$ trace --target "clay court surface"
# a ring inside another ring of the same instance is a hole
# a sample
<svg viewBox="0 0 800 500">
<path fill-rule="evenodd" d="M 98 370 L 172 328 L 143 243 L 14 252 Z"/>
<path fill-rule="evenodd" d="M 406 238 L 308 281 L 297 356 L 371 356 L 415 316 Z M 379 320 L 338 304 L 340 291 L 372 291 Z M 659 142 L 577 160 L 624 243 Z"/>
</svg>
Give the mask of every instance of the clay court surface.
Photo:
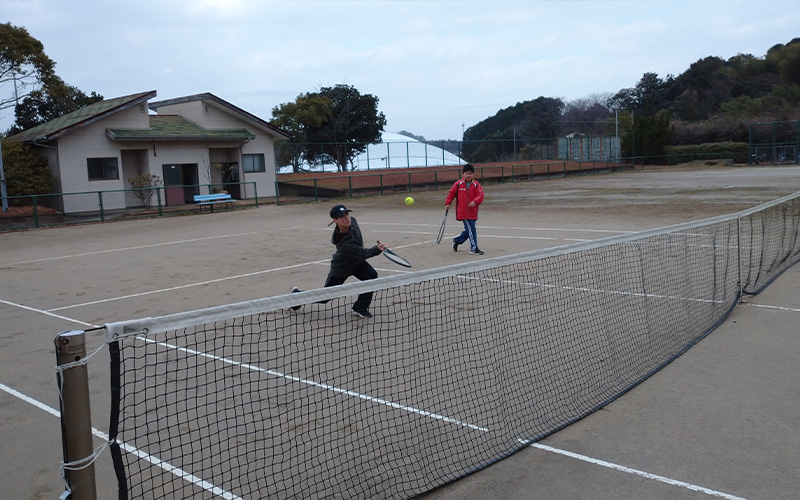
<svg viewBox="0 0 800 500">
<path fill-rule="evenodd" d="M 167 314 L 288 293 L 293 285 L 307 290 L 323 285 L 332 251 L 328 213 L 331 201 L 195 215 L 36 230 L 0 234 L 0 339 L 0 440 L 3 456 L 0 473 L 3 499 L 56 499 L 64 490 L 59 475 L 61 447 L 53 340 L 60 331 L 89 328 L 114 321 Z M 473 499 L 703 499 L 707 498 L 796 499 L 800 490 L 800 330 L 800 269 L 796 265 L 758 296 L 748 298 L 721 327 L 660 372 L 603 409 L 511 457 L 424 496 L 429 500 Z M 481 208 L 478 231 L 483 257 L 453 251 L 448 241 L 462 229 L 451 213 L 444 242 L 434 242 L 443 216 L 444 190 L 410 193 L 417 200 L 410 208 L 402 203 L 408 193 L 342 200 L 358 219 L 367 242 L 379 239 L 411 261 L 416 271 L 516 253 L 638 231 L 740 211 L 800 190 L 800 167 L 722 167 L 703 164 L 484 186 L 487 197 Z M 89 363 L 95 429 L 107 431 L 107 352 Z M 114 477 L 107 452 L 97 463 L 98 498 L 116 498 Z M 408 271 L 379 256 L 370 260 L 382 277 Z M 90 349 L 102 345 L 102 332 L 87 334 Z"/>
</svg>

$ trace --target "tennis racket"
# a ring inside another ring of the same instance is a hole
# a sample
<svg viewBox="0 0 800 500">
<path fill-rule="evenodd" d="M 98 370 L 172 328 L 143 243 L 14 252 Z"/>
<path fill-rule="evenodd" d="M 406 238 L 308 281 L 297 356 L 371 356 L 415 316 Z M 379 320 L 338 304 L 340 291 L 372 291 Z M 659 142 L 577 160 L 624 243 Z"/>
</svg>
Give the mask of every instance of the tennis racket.
<svg viewBox="0 0 800 500">
<path fill-rule="evenodd" d="M 446 209 L 443 222 L 442 222 L 437 238 L 437 243 L 438 245 L 441 241 L 443 237 L 445 230 L 446 223 L 449 210 L 449 205 Z"/>
<path fill-rule="evenodd" d="M 412 265 L 408 260 L 400 256 L 388 248 L 385 248 L 383 252 L 384 256 L 393 262 L 402 266 L 410 268 Z"/>
</svg>

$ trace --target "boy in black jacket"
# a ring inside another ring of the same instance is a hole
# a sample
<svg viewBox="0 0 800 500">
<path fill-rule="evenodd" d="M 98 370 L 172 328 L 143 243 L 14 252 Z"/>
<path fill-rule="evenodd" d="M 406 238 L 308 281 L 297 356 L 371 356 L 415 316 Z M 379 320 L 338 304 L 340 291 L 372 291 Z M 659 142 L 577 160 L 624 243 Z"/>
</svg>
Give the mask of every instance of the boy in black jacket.
<svg viewBox="0 0 800 500">
<path fill-rule="evenodd" d="M 343 205 L 335 205 L 329 213 L 333 221 L 328 225 L 336 223 L 330 242 L 336 246 L 336 251 L 332 256 L 330 270 L 325 283 L 325 287 L 340 285 L 344 283 L 348 277 L 353 276 L 361 281 L 378 278 L 377 271 L 368 263 L 367 259 L 380 254 L 386 248 L 386 244 L 381 242 L 369 248 L 364 248 L 362 233 L 355 218 L 350 216 L 351 211 Z M 372 300 L 373 292 L 359 294 L 352 308 L 353 314 L 362 318 L 371 318 L 372 314 L 368 310 Z M 299 292 L 299 289 L 295 288 L 291 292 Z"/>
</svg>

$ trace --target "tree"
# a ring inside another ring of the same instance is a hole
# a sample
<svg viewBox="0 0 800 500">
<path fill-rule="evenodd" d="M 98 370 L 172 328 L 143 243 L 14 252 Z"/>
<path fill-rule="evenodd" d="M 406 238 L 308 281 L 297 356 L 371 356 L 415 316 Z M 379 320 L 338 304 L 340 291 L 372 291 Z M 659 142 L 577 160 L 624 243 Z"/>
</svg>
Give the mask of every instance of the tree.
<svg viewBox="0 0 800 500">
<path fill-rule="evenodd" d="M 670 115 L 665 110 L 657 113 L 636 113 L 632 126 L 632 136 L 633 156 L 649 156 L 664 155 L 665 147 L 671 144 L 673 130 L 670 121 Z"/>
<path fill-rule="evenodd" d="M 9 136 L 47 122 L 96 102 L 103 101 L 103 96 L 93 92 L 88 96 L 76 87 L 66 84 L 60 77 L 54 76 L 48 79 L 42 87 L 29 93 L 15 109 L 16 121 L 9 131 Z"/>
<path fill-rule="evenodd" d="M 466 129 L 463 136 L 462 156 L 472 162 L 489 161 L 496 161 L 514 154 L 514 146 L 519 150 L 532 141 L 539 139 L 551 139 L 557 137 L 564 104 L 562 100 L 552 98 L 540 97 L 534 100 L 525 101 L 499 111 L 494 115 Z M 484 141 L 495 141 L 490 144 Z"/>
<path fill-rule="evenodd" d="M 324 87 L 315 93 L 301 94 L 294 103 L 283 104 L 273 109 L 273 122 L 296 135 L 295 144 L 298 156 L 311 165 L 320 165 L 335 163 L 338 171 L 347 171 L 354 157 L 366 150 L 368 144 L 379 143 L 386 123 L 385 115 L 378 111 L 378 98 L 369 94 L 362 94 L 354 87 L 343 84 L 338 84 L 332 87 Z M 295 171 L 300 167 L 295 162 Z"/>
<path fill-rule="evenodd" d="M 272 109 L 272 124 L 292 134 L 292 139 L 279 145 L 277 151 L 277 159 L 279 166 L 292 165 L 293 172 L 299 172 L 301 163 L 306 162 L 304 145 L 309 142 L 309 132 L 319 128 L 330 119 L 332 102 L 329 98 L 316 94 L 299 94 L 295 101 L 281 104 Z"/>
<path fill-rule="evenodd" d="M 564 111 L 562 115 L 562 132 L 558 135 L 565 135 L 569 133 L 578 132 L 590 135 L 599 135 L 608 133 L 609 115 L 612 111 L 608 106 L 608 101 L 614 96 L 609 93 L 602 93 L 600 94 L 593 94 L 586 97 L 570 101 L 564 106 Z"/>
<path fill-rule="evenodd" d="M 333 87 L 322 87 L 318 94 L 331 100 L 330 116 L 320 127 L 310 129 L 308 135 L 310 141 L 319 145 L 319 149 L 315 148 L 306 154 L 311 163 L 327 163 L 332 160 L 337 166 L 339 171 L 347 171 L 354 157 L 366 150 L 368 144 L 379 143 L 386 123 L 385 115 L 378 111 L 378 98 L 370 94 L 361 95 L 356 88 L 345 84 L 338 84 Z"/>
<path fill-rule="evenodd" d="M 788 85 L 800 85 L 800 43 L 793 43 L 786 46 L 782 52 L 783 57 L 778 64 L 781 80 Z"/>
<path fill-rule="evenodd" d="M 51 171 L 46 162 L 32 147 L 15 141 L 3 140 L 2 145 L 4 171 L 7 183 L 8 196 L 25 196 L 37 194 L 48 194 L 53 192 L 54 182 Z"/>
<path fill-rule="evenodd" d="M 9 23 L 0 24 L 0 90 L 0 110 L 13 107 L 28 93 L 33 91 L 53 77 L 55 64 L 44 52 L 43 44 L 29 34 L 25 28 L 13 26 Z"/>
</svg>

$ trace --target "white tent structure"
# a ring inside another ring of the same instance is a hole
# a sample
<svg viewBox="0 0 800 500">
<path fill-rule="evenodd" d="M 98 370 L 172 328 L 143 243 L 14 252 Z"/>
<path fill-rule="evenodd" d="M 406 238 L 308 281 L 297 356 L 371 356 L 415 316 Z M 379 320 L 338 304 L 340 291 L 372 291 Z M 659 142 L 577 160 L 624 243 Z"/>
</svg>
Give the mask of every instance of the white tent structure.
<svg viewBox="0 0 800 500">
<path fill-rule="evenodd" d="M 382 143 L 368 145 L 367 150 L 354 158 L 353 163 L 354 170 L 361 171 L 376 169 L 422 167 L 449 165 L 457 165 L 465 163 L 461 158 L 430 143 L 424 143 L 403 135 L 384 132 L 382 136 Z"/>
</svg>

